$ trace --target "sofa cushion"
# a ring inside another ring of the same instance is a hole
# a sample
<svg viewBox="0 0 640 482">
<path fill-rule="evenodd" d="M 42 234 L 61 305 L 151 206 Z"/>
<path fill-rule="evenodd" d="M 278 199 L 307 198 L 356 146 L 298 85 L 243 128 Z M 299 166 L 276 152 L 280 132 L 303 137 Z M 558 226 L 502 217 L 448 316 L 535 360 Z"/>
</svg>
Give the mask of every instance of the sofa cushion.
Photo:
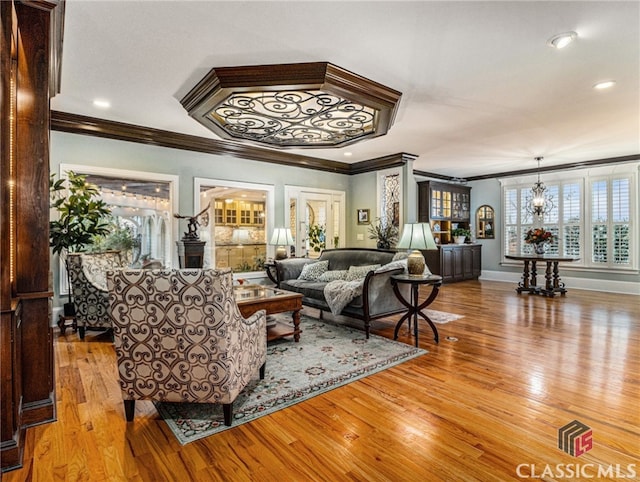
<svg viewBox="0 0 640 482">
<path fill-rule="evenodd" d="M 336 280 L 345 280 L 348 272 L 348 270 L 333 270 L 331 271 L 327 271 L 322 274 L 318 279 L 318 281 L 323 282 L 328 282 Z"/>
<path fill-rule="evenodd" d="M 319 261 L 312 263 L 306 264 L 303 268 L 301 273 L 298 278 L 298 279 L 302 280 L 313 281 L 317 280 L 322 274 L 328 270 L 329 261 Z"/>
<path fill-rule="evenodd" d="M 297 292 L 302 294 L 306 297 L 320 300 L 324 300 L 324 288 L 327 284 L 323 282 L 311 281 L 297 279 L 283 281 L 280 285 L 280 288 L 285 290 Z"/>
<path fill-rule="evenodd" d="M 350 266 L 356 266 L 376 264 L 386 264 L 390 262 L 396 253 L 389 251 L 383 251 L 372 249 L 344 248 L 337 248 L 323 251 L 319 259 L 320 261 L 329 260 L 329 270 L 348 270 Z"/>
<path fill-rule="evenodd" d="M 374 265 L 355 266 L 351 266 L 347 272 L 346 281 L 354 281 L 360 279 L 365 278 L 369 271 L 374 271 L 382 266 L 379 264 L 372 264 Z"/>
</svg>

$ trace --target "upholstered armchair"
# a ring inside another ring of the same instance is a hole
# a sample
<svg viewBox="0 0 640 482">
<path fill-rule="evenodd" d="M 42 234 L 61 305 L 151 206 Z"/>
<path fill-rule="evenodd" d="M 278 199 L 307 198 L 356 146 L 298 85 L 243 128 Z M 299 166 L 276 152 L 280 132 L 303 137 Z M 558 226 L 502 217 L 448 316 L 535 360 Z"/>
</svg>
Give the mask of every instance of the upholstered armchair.
<svg viewBox="0 0 640 482">
<path fill-rule="evenodd" d="M 223 404 L 224 423 L 231 426 L 234 401 L 244 387 L 256 376 L 264 377 L 266 357 L 266 313 L 262 310 L 245 319 L 241 316 L 234 297 L 232 271 L 228 268 L 221 270 L 206 269 L 174 270 L 136 270 L 128 269 L 108 272 L 107 276 L 110 304 L 109 311 L 114 330 L 114 340 L 126 419 L 133 420 L 136 400 Z"/>
<path fill-rule="evenodd" d="M 116 250 L 102 253 L 72 253 L 67 255 L 66 265 L 69 272 L 70 285 L 80 339 L 84 339 L 86 330 L 99 330 L 104 331 L 111 328 L 111 323 L 108 313 L 108 295 L 106 283 L 106 271 L 124 267 L 126 262 Z"/>
</svg>

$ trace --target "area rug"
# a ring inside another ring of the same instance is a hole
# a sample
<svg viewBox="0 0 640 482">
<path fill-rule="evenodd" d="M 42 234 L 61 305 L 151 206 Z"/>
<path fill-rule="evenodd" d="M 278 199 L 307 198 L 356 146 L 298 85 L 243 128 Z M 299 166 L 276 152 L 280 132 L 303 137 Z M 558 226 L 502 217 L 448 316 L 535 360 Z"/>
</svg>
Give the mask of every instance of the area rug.
<svg viewBox="0 0 640 482">
<path fill-rule="evenodd" d="M 204 438 L 290 406 L 349 383 L 427 353 L 425 350 L 372 334 L 368 340 L 362 330 L 302 316 L 301 321 L 302 334 L 298 344 L 287 338 L 268 344 L 265 380 L 256 380 L 248 385 L 234 402 L 233 424 L 230 428 L 224 425 L 221 405 L 205 404 L 156 403 L 157 410 L 182 445 Z"/>
<path fill-rule="evenodd" d="M 438 311 L 437 310 L 425 309 L 424 311 L 427 316 L 435 323 L 443 324 L 463 318 L 463 315 L 459 315 L 446 312 Z"/>
</svg>

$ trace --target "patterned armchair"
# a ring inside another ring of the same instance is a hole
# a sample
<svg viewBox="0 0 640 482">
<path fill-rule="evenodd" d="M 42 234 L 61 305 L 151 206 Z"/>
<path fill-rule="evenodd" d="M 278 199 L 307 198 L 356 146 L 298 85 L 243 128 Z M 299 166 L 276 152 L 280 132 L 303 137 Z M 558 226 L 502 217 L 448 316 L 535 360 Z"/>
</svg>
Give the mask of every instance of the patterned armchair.
<svg viewBox="0 0 640 482">
<path fill-rule="evenodd" d="M 241 391 L 258 373 L 263 379 L 266 359 L 266 313 L 262 310 L 245 319 L 241 316 L 234 297 L 232 271 L 228 268 L 221 270 L 136 270 L 130 269 L 108 272 L 107 279 L 117 361 L 127 422 L 133 420 L 136 400 L 223 404 L 224 420 L 227 426 L 231 425 L 233 402 Z"/>
<path fill-rule="evenodd" d="M 80 339 L 84 339 L 85 330 L 106 330 L 112 327 L 108 312 L 108 294 L 106 284 L 106 271 L 124 267 L 126 262 L 116 250 L 100 253 L 71 253 L 67 255 L 67 267 L 69 274 L 76 319 L 78 327 Z"/>
</svg>

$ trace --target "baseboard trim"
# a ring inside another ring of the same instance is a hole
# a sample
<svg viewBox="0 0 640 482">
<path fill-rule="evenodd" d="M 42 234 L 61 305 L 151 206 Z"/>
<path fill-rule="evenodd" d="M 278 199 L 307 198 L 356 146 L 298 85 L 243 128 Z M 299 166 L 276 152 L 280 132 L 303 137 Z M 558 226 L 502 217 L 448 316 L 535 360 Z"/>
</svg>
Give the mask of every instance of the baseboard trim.
<svg viewBox="0 0 640 482">
<path fill-rule="evenodd" d="M 640 283 L 586 278 L 579 278 L 562 276 L 562 280 L 569 289 L 579 289 L 591 291 L 635 295 L 640 296 Z M 516 286 L 523 274 L 510 272 L 482 270 L 480 280 L 496 281 L 512 283 Z"/>
</svg>

